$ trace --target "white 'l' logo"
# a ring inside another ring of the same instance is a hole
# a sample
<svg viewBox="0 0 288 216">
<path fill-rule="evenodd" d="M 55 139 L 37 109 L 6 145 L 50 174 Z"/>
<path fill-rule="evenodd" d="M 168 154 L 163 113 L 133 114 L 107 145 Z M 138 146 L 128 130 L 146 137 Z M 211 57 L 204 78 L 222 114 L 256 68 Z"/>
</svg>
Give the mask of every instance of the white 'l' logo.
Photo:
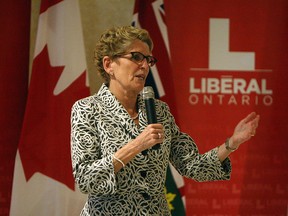
<svg viewBox="0 0 288 216">
<path fill-rule="evenodd" d="M 255 70 L 255 52 L 229 52 L 229 19 L 211 18 L 210 21 L 210 26 L 209 31 L 210 29 L 209 40 L 209 70 L 222 70 L 251 71 Z"/>
</svg>

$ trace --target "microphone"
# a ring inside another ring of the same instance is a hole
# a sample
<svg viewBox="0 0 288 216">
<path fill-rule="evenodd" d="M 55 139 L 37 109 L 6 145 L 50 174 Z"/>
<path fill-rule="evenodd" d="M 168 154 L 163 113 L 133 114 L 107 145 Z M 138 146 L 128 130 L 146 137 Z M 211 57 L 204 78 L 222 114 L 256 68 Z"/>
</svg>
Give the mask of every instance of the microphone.
<svg viewBox="0 0 288 216">
<path fill-rule="evenodd" d="M 142 93 L 143 94 L 143 98 L 145 102 L 145 106 L 147 115 L 148 124 L 158 123 L 157 122 L 157 118 L 156 114 L 155 105 L 154 99 L 155 99 L 153 88 L 150 86 L 145 86 Z"/>
<path fill-rule="evenodd" d="M 155 96 L 152 86 L 145 86 L 142 92 L 143 98 L 145 102 L 145 106 L 146 110 L 148 124 L 158 123 L 157 122 L 157 118 L 155 106 L 155 100 L 154 102 Z M 160 144 L 157 144 L 153 146 L 152 149 L 156 150 L 160 148 Z"/>
</svg>

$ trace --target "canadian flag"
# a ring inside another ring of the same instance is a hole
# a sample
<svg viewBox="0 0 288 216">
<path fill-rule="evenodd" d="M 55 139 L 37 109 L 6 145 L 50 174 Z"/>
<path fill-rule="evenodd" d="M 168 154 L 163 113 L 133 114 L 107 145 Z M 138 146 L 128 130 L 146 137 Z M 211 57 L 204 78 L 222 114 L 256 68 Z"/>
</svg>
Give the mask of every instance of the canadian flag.
<svg viewBox="0 0 288 216">
<path fill-rule="evenodd" d="M 48 216 L 67 215 L 71 216 L 79 214 L 84 204 L 86 197 L 76 190 L 72 173 L 70 153 L 70 111 L 73 104 L 77 99 L 82 98 L 90 94 L 89 90 L 84 47 L 78 0 L 42 0 L 41 4 L 37 35 L 32 71 L 26 108 L 15 164 L 10 216 L 15 216 L 19 215 L 23 216 L 27 215 Z"/>
</svg>

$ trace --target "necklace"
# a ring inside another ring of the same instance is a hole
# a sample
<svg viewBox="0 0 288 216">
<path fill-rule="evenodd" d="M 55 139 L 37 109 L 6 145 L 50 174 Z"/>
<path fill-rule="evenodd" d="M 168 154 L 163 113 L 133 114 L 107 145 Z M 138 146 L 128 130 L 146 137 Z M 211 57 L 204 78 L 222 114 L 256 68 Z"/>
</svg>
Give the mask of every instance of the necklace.
<svg viewBox="0 0 288 216">
<path fill-rule="evenodd" d="M 139 113 L 137 113 L 136 116 L 130 118 L 133 120 L 134 120 L 138 119 L 139 115 Z"/>
</svg>

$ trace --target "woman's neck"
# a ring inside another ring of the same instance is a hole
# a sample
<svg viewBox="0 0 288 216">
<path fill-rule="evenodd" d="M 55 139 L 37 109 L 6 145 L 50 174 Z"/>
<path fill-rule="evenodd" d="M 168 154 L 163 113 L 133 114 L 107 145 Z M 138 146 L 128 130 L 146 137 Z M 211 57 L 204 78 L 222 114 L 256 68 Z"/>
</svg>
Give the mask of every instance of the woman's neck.
<svg viewBox="0 0 288 216">
<path fill-rule="evenodd" d="M 128 113 L 132 118 L 136 116 L 138 112 L 137 109 L 137 100 L 138 94 L 134 92 L 118 89 L 112 88 L 114 87 L 109 86 L 109 89 L 111 92 L 124 107 Z"/>
</svg>

